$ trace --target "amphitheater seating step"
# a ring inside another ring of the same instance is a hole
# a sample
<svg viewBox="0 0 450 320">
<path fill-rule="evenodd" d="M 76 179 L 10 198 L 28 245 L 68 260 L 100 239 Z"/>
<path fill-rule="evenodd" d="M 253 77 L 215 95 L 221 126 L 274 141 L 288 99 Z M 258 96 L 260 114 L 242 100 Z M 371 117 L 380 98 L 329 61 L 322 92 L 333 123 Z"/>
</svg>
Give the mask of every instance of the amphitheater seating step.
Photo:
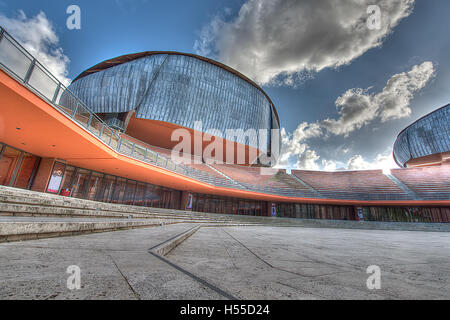
<svg viewBox="0 0 450 320">
<path fill-rule="evenodd" d="M 442 165 L 444 166 L 417 168 L 391 170 L 391 174 L 407 186 L 407 187 L 420 196 L 424 198 L 430 197 L 435 197 L 439 196 L 442 200 L 446 200 L 450 199 L 450 166 L 446 165 Z"/>
<path fill-rule="evenodd" d="M 225 164 L 214 164 L 213 167 L 241 185 L 248 187 L 253 186 L 257 188 L 274 188 L 295 194 L 298 192 L 304 197 L 310 198 L 317 197 L 317 194 L 307 187 L 286 173 L 286 170 L 281 170 L 269 168 L 247 167 L 237 165 Z"/>
<path fill-rule="evenodd" d="M 333 172 L 322 172 L 299 170 L 293 170 L 291 173 L 309 185 L 321 194 L 327 197 L 334 198 L 338 198 L 341 196 L 358 195 L 358 197 L 370 196 L 384 198 L 382 197 L 405 199 L 412 199 L 411 195 L 407 193 L 387 177 L 383 174 L 382 170 L 351 171 Z"/>
</svg>

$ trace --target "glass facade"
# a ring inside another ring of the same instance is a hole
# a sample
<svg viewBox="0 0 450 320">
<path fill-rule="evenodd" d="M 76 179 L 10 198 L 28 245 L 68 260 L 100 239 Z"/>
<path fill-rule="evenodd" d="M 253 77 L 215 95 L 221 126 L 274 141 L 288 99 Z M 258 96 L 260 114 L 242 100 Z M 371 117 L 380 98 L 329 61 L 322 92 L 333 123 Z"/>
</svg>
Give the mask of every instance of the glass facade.
<svg viewBox="0 0 450 320">
<path fill-rule="evenodd" d="M 271 103 L 262 91 L 247 81 L 227 70 L 211 63 L 189 56 L 178 54 L 155 54 L 124 63 L 86 76 L 74 81 L 68 88 L 96 113 L 120 113 L 136 110 L 136 118 L 163 121 L 194 129 L 194 122 L 202 121 L 202 130 L 217 129 L 223 133 L 222 138 L 226 138 L 225 133 L 227 129 L 242 129 L 246 131 L 250 129 L 268 129 L 267 144 L 263 146 L 259 145 L 257 140 L 248 141 L 248 138 L 238 137 L 234 141 L 258 148 L 266 153 L 271 142 L 270 129 L 279 127 L 278 120 L 274 119 L 275 115 Z M 61 104 L 71 109 L 72 100 L 62 96 Z"/>
<path fill-rule="evenodd" d="M 404 167 L 407 162 L 413 159 L 419 158 L 435 154 L 450 152 L 450 105 L 447 105 L 420 119 L 404 130 L 399 135 L 394 146 L 394 157 L 399 166 Z"/>
<path fill-rule="evenodd" d="M 303 204 L 277 203 L 277 217 L 291 218 L 308 219 L 317 219 L 340 220 L 356 220 L 355 212 L 355 208 L 352 206 L 337 206 L 325 205 Z"/>
<path fill-rule="evenodd" d="M 361 207 L 363 215 L 365 221 L 401 222 L 445 223 L 450 222 L 450 208 L 443 207 L 439 208 L 423 207 Z M 354 206 L 337 206 L 309 204 L 294 204 L 285 203 L 281 204 L 277 204 L 277 217 L 307 219 L 347 220 L 356 220 L 357 218 Z"/>
<path fill-rule="evenodd" d="M 267 202 L 261 201 L 245 200 L 233 198 L 213 196 L 214 195 L 193 194 L 192 205 L 192 210 L 198 212 L 218 213 L 225 214 L 243 215 L 258 216 L 268 216 L 267 206 Z"/>
<path fill-rule="evenodd" d="M 367 207 L 363 209 L 365 220 L 370 221 L 400 222 L 412 222 L 435 223 L 450 223 L 450 208 L 446 207 L 439 208 L 417 207 Z"/>
<path fill-rule="evenodd" d="M 76 198 L 105 202 L 130 205 L 162 208 L 171 209 L 179 209 L 180 203 L 181 192 L 176 190 L 161 187 L 128 179 L 123 178 L 75 167 L 59 162 L 55 162 L 51 177 L 57 177 L 63 172 L 62 179 L 57 180 L 56 188 L 51 178 L 46 191 L 57 189 L 55 193 Z"/>
</svg>

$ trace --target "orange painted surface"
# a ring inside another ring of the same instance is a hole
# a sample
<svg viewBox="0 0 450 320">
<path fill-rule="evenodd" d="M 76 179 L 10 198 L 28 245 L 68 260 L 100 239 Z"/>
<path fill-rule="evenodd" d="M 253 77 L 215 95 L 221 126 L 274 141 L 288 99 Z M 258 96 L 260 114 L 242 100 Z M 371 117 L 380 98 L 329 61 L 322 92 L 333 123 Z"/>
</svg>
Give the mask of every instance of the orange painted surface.
<svg viewBox="0 0 450 320">
<path fill-rule="evenodd" d="M 356 201 L 313 199 L 303 199 L 269 195 L 253 192 L 217 187 L 209 185 L 119 154 L 107 146 L 46 102 L 0 70 L 0 93 L 2 108 L 0 115 L 0 141 L 25 151 L 44 158 L 53 158 L 66 160 L 67 164 L 150 183 L 185 191 L 239 198 L 278 202 L 345 205 L 402 206 L 450 206 L 450 201 Z"/>
<path fill-rule="evenodd" d="M 450 158 L 450 152 L 446 152 L 446 153 L 435 154 L 415 159 L 409 160 L 406 164 L 408 168 L 419 167 L 426 167 L 433 166 L 448 165 Z"/>
<path fill-rule="evenodd" d="M 225 139 L 206 134 L 204 134 L 204 140 L 208 140 L 202 142 L 202 149 L 197 151 L 194 147 L 195 136 L 199 137 L 198 140 L 202 139 L 202 133 L 189 128 L 187 128 L 165 122 L 145 119 L 137 119 L 133 113 L 125 133 L 151 145 L 171 150 L 182 141 L 172 141 L 171 137 L 174 130 L 179 129 L 184 129 L 189 132 L 191 141 L 190 146 L 191 154 L 201 157 L 203 156 L 205 148 L 213 142 L 223 146 L 221 159 L 226 163 L 226 147 L 228 142 L 231 145 L 234 151 L 234 159 L 231 163 L 245 165 L 249 165 L 255 162 L 258 156 L 262 154 L 260 150 L 238 143 L 230 142 Z M 243 148 L 246 154 L 245 163 L 238 163 L 237 158 L 238 148 Z M 250 157 L 250 153 L 256 155 L 256 157 Z"/>
</svg>

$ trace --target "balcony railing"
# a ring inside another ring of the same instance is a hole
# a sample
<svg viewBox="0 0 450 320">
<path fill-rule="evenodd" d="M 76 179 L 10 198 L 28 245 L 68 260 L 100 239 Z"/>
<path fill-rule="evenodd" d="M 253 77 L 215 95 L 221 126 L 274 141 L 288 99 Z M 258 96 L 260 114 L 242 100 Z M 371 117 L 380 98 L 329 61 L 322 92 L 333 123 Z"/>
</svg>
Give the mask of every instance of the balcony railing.
<svg viewBox="0 0 450 320">
<path fill-rule="evenodd" d="M 193 179 L 218 187 L 230 188 L 256 192 L 273 195 L 315 199 L 369 200 L 414 200 L 406 194 L 375 194 L 344 192 L 320 192 L 321 196 L 314 192 L 289 188 L 281 188 L 248 184 L 214 176 L 184 164 L 177 164 L 170 159 L 152 150 L 150 145 L 122 133 L 106 123 L 100 118 L 57 79 L 18 42 L 0 26 L 0 68 L 65 115 L 118 153 Z M 449 200 L 449 195 L 445 193 L 441 194 L 434 193 L 425 195 L 420 199 L 427 200 Z M 65 100 L 71 103 L 60 104 L 63 96 Z"/>
<path fill-rule="evenodd" d="M 112 128 L 117 130 L 121 132 L 124 132 L 125 130 L 125 126 L 124 122 L 116 118 L 109 118 L 111 119 L 106 119 L 106 123 Z"/>
</svg>

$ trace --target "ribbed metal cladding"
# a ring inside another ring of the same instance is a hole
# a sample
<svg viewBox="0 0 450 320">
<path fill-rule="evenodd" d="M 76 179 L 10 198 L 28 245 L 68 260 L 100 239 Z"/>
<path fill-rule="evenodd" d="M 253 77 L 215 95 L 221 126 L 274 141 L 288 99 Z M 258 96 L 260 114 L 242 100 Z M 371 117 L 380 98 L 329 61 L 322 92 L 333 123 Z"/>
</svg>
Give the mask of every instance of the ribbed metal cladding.
<svg viewBox="0 0 450 320">
<path fill-rule="evenodd" d="M 447 105 L 429 114 L 415 122 L 400 133 L 394 145 L 394 158 L 399 166 L 404 167 L 408 161 L 430 155 L 442 153 L 450 151 L 450 105 Z"/>
<path fill-rule="evenodd" d="M 245 131 L 251 129 L 267 129 L 267 146 L 260 146 L 256 139 L 244 141 L 239 137 L 236 141 L 253 147 L 257 147 L 264 152 L 268 152 L 271 140 L 270 131 L 278 121 L 274 117 L 271 103 L 261 90 L 240 77 L 218 66 L 187 55 L 161 54 L 155 54 L 124 63 L 80 78 L 70 85 L 69 89 L 96 113 L 118 113 L 136 110 L 136 117 L 140 118 L 167 122 L 194 129 L 194 122 L 201 121 L 203 125 L 203 131 L 210 129 L 218 129 L 223 133 L 222 137 L 226 138 L 226 129 L 241 129 Z M 63 97 L 60 104 L 70 104 L 70 100 Z"/>
</svg>

